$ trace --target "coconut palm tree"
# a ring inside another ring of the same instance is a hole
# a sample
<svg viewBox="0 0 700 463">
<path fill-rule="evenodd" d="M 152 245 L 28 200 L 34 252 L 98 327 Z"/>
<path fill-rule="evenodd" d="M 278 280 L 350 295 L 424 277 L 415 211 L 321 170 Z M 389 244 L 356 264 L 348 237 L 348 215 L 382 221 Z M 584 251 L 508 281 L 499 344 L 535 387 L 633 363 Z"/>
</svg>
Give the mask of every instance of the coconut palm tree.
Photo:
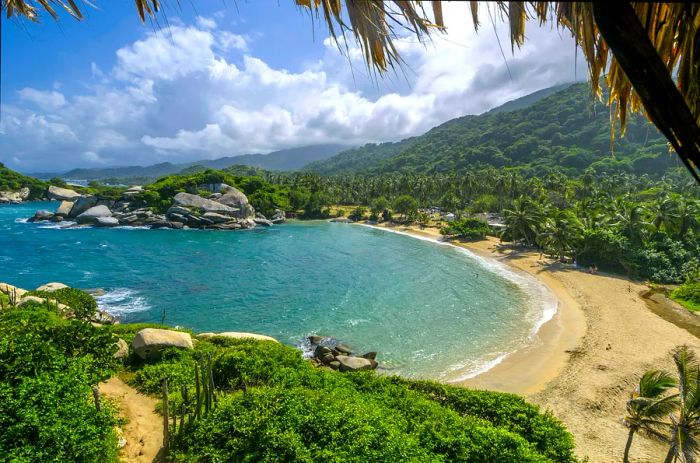
<svg viewBox="0 0 700 463">
<path fill-rule="evenodd" d="M 583 228 L 581 223 L 573 212 L 566 210 L 557 210 L 553 215 L 546 223 L 543 231 L 540 235 L 540 241 L 545 248 L 554 250 L 560 261 L 564 261 L 566 254 L 574 250 L 581 238 Z"/>
<path fill-rule="evenodd" d="M 545 221 L 545 216 L 540 206 L 529 199 L 522 196 L 513 201 L 511 208 L 503 211 L 506 228 L 505 232 L 510 235 L 513 241 L 524 240 L 527 245 L 534 245 Z"/>
<path fill-rule="evenodd" d="M 541 23 L 555 22 L 557 26 L 570 32 L 588 62 L 593 94 L 600 95 L 601 75 L 610 89 L 608 103 L 624 134 L 628 111 L 644 113 L 666 137 L 695 179 L 700 182 L 697 170 L 700 165 L 700 55 L 697 51 L 700 3 L 588 2 L 545 2 L 500 1 L 493 4 L 496 15 L 509 18 L 512 49 L 524 44 L 526 19 L 535 18 Z M 314 12 L 326 22 L 331 36 L 341 45 L 347 33 L 354 36 L 369 65 L 381 74 L 402 65 L 402 61 L 396 41 L 408 32 L 424 42 L 433 32 L 446 30 L 441 1 L 431 1 L 433 14 L 429 14 L 422 0 L 395 2 L 356 0 L 295 0 L 296 4 Z M 74 0 L 2 0 L 2 11 L 8 17 L 17 16 L 38 20 L 40 9 L 57 18 L 56 8 L 62 8 L 78 19 L 84 17 Z M 161 0 L 134 0 L 142 21 L 159 11 Z M 481 16 L 479 2 L 471 1 L 470 6 L 473 23 L 478 32 Z M 487 6 L 489 18 L 493 16 L 491 6 Z M 616 132 L 611 129 L 611 139 Z"/>
<path fill-rule="evenodd" d="M 668 431 L 668 424 L 662 420 L 668 416 L 678 405 L 678 394 L 664 395 L 668 390 L 676 386 L 676 382 L 669 373 L 654 370 L 647 372 L 642 376 L 636 389 L 631 395 L 626 405 L 627 413 L 622 422 L 629 428 L 628 438 L 625 446 L 623 459 L 625 463 L 629 462 L 629 454 L 635 433 L 642 431 L 654 437 L 664 440 L 665 436 L 664 431 Z"/>
<path fill-rule="evenodd" d="M 700 365 L 694 353 L 686 346 L 681 346 L 673 352 L 673 359 L 678 373 L 678 407 L 677 412 L 671 414 L 670 434 L 668 440 L 670 447 L 664 463 L 680 462 L 685 463 L 695 463 L 700 447 L 698 440 L 700 436 Z"/>
</svg>

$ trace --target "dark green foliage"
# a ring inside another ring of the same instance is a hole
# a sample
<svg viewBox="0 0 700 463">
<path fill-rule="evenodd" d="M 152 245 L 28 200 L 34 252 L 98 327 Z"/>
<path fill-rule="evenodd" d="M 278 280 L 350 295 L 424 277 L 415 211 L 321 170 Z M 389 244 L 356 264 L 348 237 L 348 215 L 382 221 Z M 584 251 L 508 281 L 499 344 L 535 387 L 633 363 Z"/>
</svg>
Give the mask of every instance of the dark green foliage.
<svg viewBox="0 0 700 463">
<path fill-rule="evenodd" d="M 555 167 L 570 175 L 581 174 L 589 165 L 597 172 L 650 174 L 659 175 L 680 164 L 676 156 L 669 156 L 666 140 L 642 115 L 630 115 L 625 137 L 615 136 L 615 142 L 611 147 L 609 109 L 592 98 L 589 85 L 582 83 L 572 85 L 530 105 L 507 111 L 493 111 L 477 116 L 466 116 L 448 121 L 420 136 L 395 143 L 369 144 L 308 165 L 306 169 L 325 174 L 371 173 L 382 174 L 397 172 L 431 174 L 448 173 L 462 173 L 487 167 L 516 167 L 531 174 L 540 175 Z"/>
<path fill-rule="evenodd" d="M 30 195 L 28 199 L 37 199 L 43 197 L 48 186 L 45 182 L 32 177 L 25 176 L 6 167 L 0 161 L 0 191 L 12 191 L 16 192 L 25 187 L 30 188 Z"/>
<path fill-rule="evenodd" d="M 364 220 L 367 210 L 368 209 L 363 206 L 357 206 L 351 213 L 348 217 L 353 220 L 355 221 L 359 221 Z"/>
<path fill-rule="evenodd" d="M 413 197 L 409 195 L 401 195 L 394 200 L 393 205 L 393 210 L 398 213 L 404 215 L 408 220 L 412 220 L 416 217 L 417 211 L 419 205 L 417 200 Z"/>
<path fill-rule="evenodd" d="M 440 233 L 444 235 L 461 238 L 469 240 L 479 240 L 484 239 L 486 235 L 490 230 L 488 223 L 480 219 L 472 217 L 468 217 L 457 220 L 440 229 Z"/>
<path fill-rule="evenodd" d="M 113 430 L 115 422 L 113 410 L 106 403 L 97 413 L 91 393 L 91 386 L 106 379 L 115 371 L 116 361 L 112 356 L 116 349 L 114 336 L 107 331 L 98 329 L 83 321 L 62 319 L 55 308 L 39 304 L 27 304 L 17 309 L 9 309 L 0 313 L 0 430 L 0 460 L 16 462 L 54 462 L 75 461 L 100 463 L 116 461 L 116 437 Z"/>
<path fill-rule="evenodd" d="M 302 359 L 299 351 L 276 343 L 223 338 L 200 340 L 194 351 L 175 352 L 158 364 L 144 366 L 142 370 L 149 369 L 148 380 L 135 383 L 141 390 L 158 391 L 160 375 L 168 376 L 169 390 L 177 390 L 173 383 L 186 384 L 188 397 L 196 395 L 193 365 L 200 356 L 212 356 L 214 385 L 226 394 L 219 394 L 217 406 L 210 413 L 179 430 L 171 448 L 171 456 L 175 462 L 217 461 L 222 462 L 313 462 L 318 461 L 341 462 L 396 461 L 419 462 L 574 462 L 572 438 L 553 417 L 540 414 L 536 407 L 513 395 L 463 389 L 433 383 L 378 376 L 372 372 L 345 374 L 315 367 Z M 178 410 L 182 394 L 172 393 L 173 409 Z M 179 374 L 189 367 L 192 375 Z"/>
<path fill-rule="evenodd" d="M 55 301 L 70 306 L 73 311 L 74 318 L 86 320 L 95 315 L 97 308 L 97 304 L 94 298 L 89 294 L 78 289 L 68 287 L 59 289 L 55 291 L 49 292 L 32 291 L 28 294 Z"/>
<path fill-rule="evenodd" d="M 680 303 L 690 310 L 696 311 L 700 311 L 700 282 L 688 282 L 674 290 L 671 294 L 672 298 Z"/>
</svg>

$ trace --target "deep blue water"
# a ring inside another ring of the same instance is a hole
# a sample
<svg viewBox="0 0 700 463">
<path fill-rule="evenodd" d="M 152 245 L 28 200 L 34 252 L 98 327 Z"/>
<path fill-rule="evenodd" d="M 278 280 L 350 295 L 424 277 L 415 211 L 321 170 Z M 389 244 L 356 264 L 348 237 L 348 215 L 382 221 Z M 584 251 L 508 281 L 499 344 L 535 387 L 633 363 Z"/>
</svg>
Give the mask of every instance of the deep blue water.
<svg viewBox="0 0 700 463">
<path fill-rule="evenodd" d="M 232 232 L 189 230 L 59 228 L 57 224 L 22 222 L 39 208 L 54 210 L 58 203 L 29 203 L 21 205 L 0 206 L 0 280 L 28 289 L 53 280 L 81 288 L 102 288 L 108 293 L 99 300 L 101 306 L 120 316 L 124 322 L 160 322 L 163 315 L 167 324 L 185 326 L 198 331 L 248 331 L 268 334 L 286 343 L 297 345 L 309 334 L 333 335 L 361 351 L 378 350 L 380 362 L 399 374 L 447 379 L 469 375 L 524 343 L 541 317 L 544 303 L 537 283 L 458 249 L 368 227 L 324 222 L 295 222 L 269 228 Z"/>
</svg>

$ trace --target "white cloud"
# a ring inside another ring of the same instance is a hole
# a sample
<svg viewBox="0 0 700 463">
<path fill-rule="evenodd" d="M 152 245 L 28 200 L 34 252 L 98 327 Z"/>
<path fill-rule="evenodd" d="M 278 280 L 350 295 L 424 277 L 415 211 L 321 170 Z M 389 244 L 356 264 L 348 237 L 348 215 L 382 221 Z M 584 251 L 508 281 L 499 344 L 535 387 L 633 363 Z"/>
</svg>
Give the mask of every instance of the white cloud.
<svg viewBox="0 0 700 463">
<path fill-rule="evenodd" d="M 526 45 L 511 57 L 506 24 L 498 24 L 497 31 L 506 48 L 507 68 L 499 50 L 490 23 L 475 34 L 464 4 L 447 3 L 444 7 L 449 33 L 424 46 L 408 36 L 396 44 L 406 62 L 405 73 L 375 80 L 369 75 L 357 45 L 349 45 L 349 58 L 341 54 L 329 38 L 324 41 L 323 55 L 297 72 L 274 67 L 254 52 L 245 36 L 221 29 L 213 19 L 199 17 L 192 26 L 177 23 L 116 50 L 115 64 L 110 72 L 91 65 L 94 84 L 86 94 L 70 95 L 30 88 L 20 90 L 21 103 L 32 103 L 35 107 L 21 105 L 3 106 L 3 119 L 0 123 L 0 157 L 11 154 L 21 157 L 24 169 L 42 170 L 67 168 L 90 163 L 147 164 L 166 160 L 171 162 L 275 150 L 295 146 L 331 142 L 359 144 L 402 139 L 425 132 L 436 125 L 460 115 L 480 113 L 506 101 L 552 85 L 574 79 L 574 42 L 549 28 L 528 24 Z M 577 78 L 585 77 L 585 65 L 579 60 Z"/>
<path fill-rule="evenodd" d="M 65 98 L 62 93 L 55 91 L 43 91 L 32 88 L 24 88 L 18 91 L 21 98 L 37 105 L 42 109 L 47 110 L 55 110 L 60 108 L 65 105 Z"/>
</svg>

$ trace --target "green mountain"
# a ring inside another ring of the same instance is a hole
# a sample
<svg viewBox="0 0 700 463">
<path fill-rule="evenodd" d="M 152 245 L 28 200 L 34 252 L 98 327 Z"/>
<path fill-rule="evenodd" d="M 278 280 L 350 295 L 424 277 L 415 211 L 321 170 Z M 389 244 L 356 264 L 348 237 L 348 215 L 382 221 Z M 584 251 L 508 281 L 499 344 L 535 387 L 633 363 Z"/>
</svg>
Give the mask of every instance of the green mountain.
<svg viewBox="0 0 700 463">
<path fill-rule="evenodd" d="M 516 168 L 533 175 L 557 168 L 570 176 L 580 174 L 591 165 L 596 171 L 658 174 L 669 168 L 682 165 L 675 156 L 670 154 L 664 137 L 640 115 L 630 115 L 625 137 L 620 137 L 618 129 L 612 146 L 610 138 L 610 112 L 605 105 L 591 98 L 590 87 L 586 82 L 567 86 L 554 92 L 541 91 L 512 102 L 478 116 L 470 115 L 451 120 L 432 129 L 423 135 L 394 143 L 372 144 L 346 151 L 328 159 L 309 164 L 305 169 L 323 174 L 365 173 L 374 174 L 398 172 L 430 174 L 444 172 L 462 172 L 489 166 L 501 168 Z"/>
<path fill-rule="evenodd" d="M 189 171 L 192 167 L 197 166 L 196 170 L 203 168 L 222 169 L 235 165 L 244 165 L 274 171 L 285 171 L 299 169 L 311 162 L 328 158 L 348 148 L 346 145 L 324 144 L 282 150 L 264 154 L 253 154 L 224 157 L 212 160 L 204 160 L 180 164 L 175 164 L 167 162 L 146 166 L 132 166 L 100 168 L 81 168 L 59 173 L 45 173 L 29 174 L 35 177 L 47 179 L 55 177 L 78 180 L 100 180 L 109 179 L 114 180 L 131 178 L 154 179 L 167 175 L 178 173 L 184 170 Z"/>
</svg>

